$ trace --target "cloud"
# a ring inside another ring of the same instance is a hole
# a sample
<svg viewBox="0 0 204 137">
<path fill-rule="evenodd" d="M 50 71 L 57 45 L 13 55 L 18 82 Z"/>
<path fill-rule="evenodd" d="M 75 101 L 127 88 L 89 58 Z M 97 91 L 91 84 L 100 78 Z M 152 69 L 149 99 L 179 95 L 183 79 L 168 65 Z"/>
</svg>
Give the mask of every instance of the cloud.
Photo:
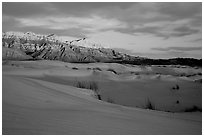
<svg viewBox="0 0 204 137">
<path fill-rule="evenodd" d="M 28 32 L 32 30 L 32 32 L 39 34 L 45 34 L 45 35 L 53 33 L 59 36 L 69 36 L 78 38 L 82 38 L 87 37 L 88 33 L 88 32 L 85 31 L 80 29 L 81 28 L 72 28 L 64 30 L 59 30 L 46 28 L 40 27 L 33 27 L 27 26 L 29 27 L 23 27 L 18 29 L 19 31 L 24 32 Z"/>
<path fill-rule="evenodd" d="M 202 28 L 202 4 L 200 3 L 141 3 L 137 4 L 133 4 L 129 9 L 123 10 L 118 8 L 112 9 L 112 12 L 109 12 L 110 16 L 115 17 L 116 17 L 122 21 L 127 22 L 128 26 L 128 29 L 118 29 L 119 32 L 126 33 L 133 35 L 143 34 L 147 35 L 151 35 L 168 39 L 168 38 L 181 37 L 194 34 L 199 33 Z M 181 29 L 176 29 L 179 28 L 183 28 L 183 30 Z"/>
<path fill-rule="evenodd" d="M 3 2 L 2 5 L 2 11 L 3 15 L 5 15 L 15 17 L 31 17 L 36 16 L 51 15 L 56 14 L 57 10 L 53 5 L 49 3 L 37 2 Z"/>
<path fill-rule="evenodd" d="M 127 33 L 133 35 L 150 35 L 160 37 L 165 39 L 177 37 L 181 37 L 189 35 L 191 35 L 195 34 L 200 33 L 200 29 L 198 28 L 194 28 L 190 26 L 186 26 L 181 24 L 168 23 L 168 25 L 165 21 L 165 24 L 161 23 L 155 24 L 138 25 L 133 27 L 125 28 L 119 28 L 116 30 L 123 33 Z"/>
<path fill-rule="evenodd" d="M 200 42 L 201 41 L 202 43 L 202 38 L 197 38 L 193 40 L 190 41 L 193 42 Z"/>
<path fill-rule="evenodd" d="M 178 20 L 176 19 L 190 18 L 194 17 L 199 14 L 201 15 L 202 7 L 202 3 L 200 2 L 179 2 L 173 3 L 175 2 L 170 2 L 168 3 L 160 3 L 159 6 L 159 12 L 163 14 L 168 15 L 173 19 L 174 19 Z"/>
<path fill-rule="evenodd" d="M 195 29 L 185 26 L 180 26 L 182 27 L 178 27 L 174 29 L 173 28 L 173 33 L 169 34 L 172 36 L 179 36 L 177 37 L 189 35 L 196 33 L 200 31 L 199 29 Z"/>
<path fill-rule="evenodd" d="M 3 32 L 8 31 L 12 31 L 10 30 L 14 31 L 18 31 L 18 28 L 21 24 L 16 20 L 15 19 L 15 18 L 9 16 L 3 15 L 2 18 L 2 31 L 5 31 Z"/>
<path fill-rule="evenodd" d="M 51 15 L 66 15 L 70 16 L 81 17 L 88 16 L 98 11 L 106 11 L 107 9 L 110 10 L 114 7 L 116 7 L 122 9 L 126 9 L 131 6 L 132 6 L 133 3 L 123 2 L 52 2 L 54 3 L 45 2 L 3 2 L 2 7 L 3 14 L 10 16 L 17 17 L 25 17 Z"/>
<path fill-rule="evenodd" d="M 51 4 L 62 14 L 66 15 L 70 15 L 78 17 L 82 17 L 93 14 L 94 13 L 99 13 L 101 11 L 103 12 L 108 11 L 113 11 L 110 9 L 117 8 L 124 10 L 127 9 L 133 5 L 137 3 L 125 2 L 79 2 L 81 3 L 73 2 L 62 2 L 56 3 L 57 2 L 53 3 L 49 3 Z M 101 14 L 97 14 L 99 15 Z"/>
<path fill-rule="evenodd" d="M 171 47 L 163 48 L 157 47 L 159 48 L 151 48 L 152 50 L 163 51 L 169 51 L 173 50 L 178 51 L 191 51 L 202 50 L 202 47 Z"/>
<path fill-rule="evenodd" d="M 102 2 L 104 3 L 93 2 L 89 3 L 85 2 L 76 3 L 72 2 L 46 3 L 9 3 L 3 2 L 2 7 L 3 14 L 17 19 L 23 24 L 21 25 L 30 26 L 46 27 L 49 29 L 61 30 L 65 29 L 76 28 L 80 28 L 86 30 L 90 32 L 101 31 L 109 29 L 111 30 L 115 29 L 119 32 L 135 35 L 142 34 L 155 36 L 165 38 L 165 39 L 173 37 L 180 37 L 198 33 L 201 29 L 202 17 L 202 3 L 187 3 L 189 2 L 181 3 L 151 3 L 123 2 Z M 177 29 L 177 28 L 181 27 L 186 26 L 185 30 Z"/>
<path fill-rule="evenodd" d="M 124 28 L 126 27 L 125 23 L 123 23 L 119 21 L 116 19 L 110 19 L 102 18 L 98 16 L 84 17 L 55 17 L 47 16 L 49 17 L 39 18 L 16 18 L 16 20 L 20 22 L 23 25 L 21 26 L 41 27 L 49 29 L 57 30 L 76 29 L 76 28 L 90 32 L 101 31 L 109 29 Z"/>
</svg>

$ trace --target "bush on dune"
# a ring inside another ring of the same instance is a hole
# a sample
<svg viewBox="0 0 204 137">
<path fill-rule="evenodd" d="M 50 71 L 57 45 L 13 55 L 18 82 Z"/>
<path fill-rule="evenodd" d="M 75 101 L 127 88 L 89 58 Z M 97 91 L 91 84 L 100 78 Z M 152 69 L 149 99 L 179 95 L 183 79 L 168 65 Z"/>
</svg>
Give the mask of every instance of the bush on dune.
<svg viewBox="0 0 204 137">
<path fill-rule="evenodd" d="M 115 74 L 116 74 L 118 73 L 114 70 L 110 68 L 106 70 L 112 72 Z"/>
<path fill-rule="evenodd" d="M 147 101 L 145 105 L 145 108 L 148 109 L 155 110 L 155 106 L 148 98 Z"/>
<path fill-rule="evenodd" d="M 173 86 L 172 89 L 173 90 L 179 90 L 180 88 L 178 84 L 175 85 L 177 86 Z"/>
<path fill-rule="evenodd" d="M 101 100 L 101 96 L 98 91 L 98 86 L 97 82 L 93 81 L 77 81 L 75 86 L 79 88 L 88 89 L 93 90 L 96 94 L 99 100 Z"/>
<path fill-rule="evenodd" d="M 78 68 L 76 67 L 71 68 L 74 70 L 78 70 Z"/>
<path fill-rule="evenodd" d="M 97 67 L 95 68 L 92 69 L 94 70 L 103 71 L 99 68 Z"/>
<path fill-rule="evenodd" d="M 183 111 L 188 112 L 198 112 L 196 111 L 201 112 L 202 112 L 202 108 L 197 107 L 199 106 L 194 105 L 194 106 L 187 108 Z"/>
<path fill-rule="evenodd" d="M 88 81 L 90 82 L 82 81 L 84 82 L 80 81 L 77 81 L 76 86 L 76 87 L 81 88 L 90 89 L 96 91 L 98 90 L 98 86 L 96 82 L 94 81 Z"/>
</svg>

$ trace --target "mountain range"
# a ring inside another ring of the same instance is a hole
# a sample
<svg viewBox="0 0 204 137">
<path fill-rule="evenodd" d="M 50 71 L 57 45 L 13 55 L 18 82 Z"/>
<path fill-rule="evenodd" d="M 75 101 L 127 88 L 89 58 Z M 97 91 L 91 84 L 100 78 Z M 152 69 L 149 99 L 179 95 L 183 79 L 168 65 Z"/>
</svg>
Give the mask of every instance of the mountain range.
<svg viewBox="0 0 204 137">
<path fill-rule="evenodd" d="M 2 56 L 3 60 L 58 60 L 66 62 L 81 63 L 104 62 L 124 63 L 128 64 L 143 65 L 181 65 L 198 66 L 202 66 L 202 59 L 184 58 L 162 59 L 151 59 L 137 56 L 133 56 L 123 53 L 117 51 L 113 49 L 105 47 L 101 44 L 91 42 L 85 38 L 78 39 L 74 40 L 63 40 L 58 36 L 54 34 L 50 34 L 46 35 L 36 34 L 32 32 L 28 32 L 24 33 L 20 32 L 2 32 Z"/>
</svg>

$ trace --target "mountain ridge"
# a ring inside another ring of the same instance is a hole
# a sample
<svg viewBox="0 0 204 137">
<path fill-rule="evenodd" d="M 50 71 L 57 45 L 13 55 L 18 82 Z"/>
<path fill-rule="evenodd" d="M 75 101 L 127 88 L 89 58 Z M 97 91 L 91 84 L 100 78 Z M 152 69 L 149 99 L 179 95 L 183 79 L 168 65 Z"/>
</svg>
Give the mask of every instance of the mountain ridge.
<svg viewBox="0 0 204 137">
<path fill-rule="evenodd" d="M 21 33 L 21 32 L 15 33 L 17 32 L 3 32 L 2 35 L 3 60 L 9 59 L 32 60 L 42 59 L 51 60 L 58 60 L 66 62 L 82 63 L 103 62 L 124 63 L 128 64 L 143 65 L 181 65 L 198 66 L 202 66 L 202 60 L 190 58 L 184 58 L 162 59 L 152 59 L 136 56 L 134 56 L 119 52 L 113 49 L 105 47 L 101 44 L 93 43 L 88 41 L 87 38 L 83 38 L 74 40 L 63 40 L 58 36 L 54 34 L 50 34 L 46 35 L 36 34 L 32 32 Z"/>
</svg>

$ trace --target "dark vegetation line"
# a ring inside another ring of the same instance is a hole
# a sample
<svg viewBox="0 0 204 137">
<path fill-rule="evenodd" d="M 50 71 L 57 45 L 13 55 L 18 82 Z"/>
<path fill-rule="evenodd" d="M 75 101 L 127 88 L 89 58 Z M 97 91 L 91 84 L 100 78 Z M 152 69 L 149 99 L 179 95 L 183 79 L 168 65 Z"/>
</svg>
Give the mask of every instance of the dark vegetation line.
<svg viewBox="0 0 204 137">
<path fill-rule="evenodd" d="M 202 59 L 185 58 L 175 58 L 173 59 L 165 59 L 167 60 L 153 59 L 138 60 L 132 61 L 127 61 L 125 60 L 117 61 L 111 60 L 113 61 L 101 61 L 101 63 L 116 63 L 123 64 L 140 65 L 181 65 L 193 67 L 202 67 Z M 83 64 L 92 63 L 97 63 L 94 61 L 70 61 L 70 63 L 79 63 Z M 46 60 L 44 59 L 33 58 L 31 59 L 22 59 L 22 61 L 31 61 L 42 60 Z M 13 60 L 12 58 L 11 60 Z"/>
<path fill-rule="evenodd" d="M 150 59 L 146 58 L 148 59 L 136 59 L 133 61 L 122 60 L 114 61 L 109 61 L 106 63 L 114 63 L 125 64 L 140 65 L 184 65 L 193 67 L 198 66 L 198 67 L 202 67 L 202 59 L 186 58 L 180 58 L 164 59 Z"/>
</svg>

